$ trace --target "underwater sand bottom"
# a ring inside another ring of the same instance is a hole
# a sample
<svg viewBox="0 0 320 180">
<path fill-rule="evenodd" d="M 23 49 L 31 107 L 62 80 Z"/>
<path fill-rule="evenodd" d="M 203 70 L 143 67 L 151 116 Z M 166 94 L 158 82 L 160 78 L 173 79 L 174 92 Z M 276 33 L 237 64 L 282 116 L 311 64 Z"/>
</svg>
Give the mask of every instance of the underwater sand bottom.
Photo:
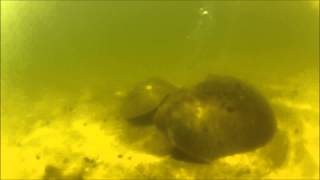
<svg viewBox="0 0 320 180">
<path fill-rule="evenodd" d="M 183 179 L 206 178 L 244 178 L 248 179 L 267 178 L 308 178 L 319 178 L 319 101 L 319 88 L 318 81 L 309 77 L 307 73 L 286 80 L 286 84 L 280 83 L 267 84 L 261 88 L 271 103 L 277 118 L 279 130 L 271 143 L 255 151 L 221 158 L 208 164 L 201 164 L 182 161 L 172 158 L 161 145 L 161 142 L 155 141 L 152 127 L 132 127 L 118 117 L 116 111 L 119 100 L 115 98 L 106 103 L 95 99 L 90 91 L 86 91 L 77 99 L 71 99 L 67 96 L 56 96 L 48 95 L 36 100 L 30 101 L 17 91 L 12 97 L 2 98 L 1 121 L 1 179 L 46 179 L 50 177 L 67 177 L 73 179 L 144 178 L 172 178 Z"/>
</svg>

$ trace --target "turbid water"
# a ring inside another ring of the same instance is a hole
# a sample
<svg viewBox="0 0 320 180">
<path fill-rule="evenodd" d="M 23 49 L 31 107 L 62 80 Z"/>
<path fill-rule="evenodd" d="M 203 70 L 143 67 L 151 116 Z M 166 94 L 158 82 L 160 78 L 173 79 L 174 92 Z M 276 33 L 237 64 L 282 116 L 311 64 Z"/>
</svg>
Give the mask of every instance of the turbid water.
<svg viewBox="0 0 320 180">
<path fill-rule="evenodd" d="M 91 179 L 122 178 L 174 178 L 178 179 L 211 178 L 228 178 L 315 179 L 319 178 L 319 1 L 313 1 L 155 1 L 78 1 L 1 1 L 1 179 L 48 179 L 52 178 Z M 209 74 L 232 76 L 249 83 L 267 99 L 274 113 L 277 124 L 277 130 L 272 140 L 262 147 L 249 151 L 219 158 L 207 163 L 192 162 L 176 154 L 170 150 L 168 142 L 154 126 L 135 126 L 125 120 L 119 110 L 127 93 L 139 83 L 155 77 L 163 79 L 179 87 L 190 86 L 204 79 Z"/>
</svg>

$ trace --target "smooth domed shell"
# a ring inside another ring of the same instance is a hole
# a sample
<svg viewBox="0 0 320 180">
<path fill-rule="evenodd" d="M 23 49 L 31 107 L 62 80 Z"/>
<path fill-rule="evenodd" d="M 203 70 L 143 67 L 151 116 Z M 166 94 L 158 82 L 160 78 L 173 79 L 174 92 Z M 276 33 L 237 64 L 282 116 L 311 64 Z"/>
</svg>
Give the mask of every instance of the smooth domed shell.
<svg viewBox="0 0 320 180">
<path fill-rule="evenodd" d="M 212 76 L 189 89 L 182 89 L 167 97 L 158 109 L 155 115 L 154 120 L 156 124 L 165 134 L 173 146 L 191 158 L 201 161 L 207 162 L 219 157 L 252 150 L 266 144 L 272 137 L 275 131 L 276 127 L 275 119 L 272 110 L 270 106 L 263 96 L 259 94 L 256 90 L 247 84 L 237 79 L 230 77 L 216 76 Z"/>
<path fill-rule="evenodd" d="M 131 122 L 139 124 L 140 123 L 145 124 L 143 123 L 148 123 L 152 122 L 152 116 L 159 105 L 164 98 L 166 96 L 176 90 L 176 87 L 170 83 L 164 80 L 157 78 L 153 78 L 146 81 L 137 84 L 125 97 L 120 108 L 120 112 L 123 118 L 127 119 Z"/>
</svg>

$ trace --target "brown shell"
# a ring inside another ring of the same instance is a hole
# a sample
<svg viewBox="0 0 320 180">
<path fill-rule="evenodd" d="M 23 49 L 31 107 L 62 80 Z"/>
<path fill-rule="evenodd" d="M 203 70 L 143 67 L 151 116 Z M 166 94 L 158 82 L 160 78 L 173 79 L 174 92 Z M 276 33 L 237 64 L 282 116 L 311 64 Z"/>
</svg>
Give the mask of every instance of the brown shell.
<svg viewBox="0 0 320 180">
<path fill-rule="evenodd" d="M 153 78 L 148 80 L 138 83 L 127 95 L 123 100 L 120 110 L 122 117 L 133 123 L 150 123 L 152 120 L 152 116 L 159 105 L 164 98 L 166 96 L 176 90 L 175 86 L 168 82 L 158 78 Z"/>
<path fill-rule="evenodd" d="M 210 77 L 189 89 L 182 89 L 168 96 L 158 109 L 155 115 L 154 120 L 159 128 L 164 132 L 173 146 L 191 158 L 207 162 L 219 157 L 252 150 L 266 144 L 272 137 L 276 129 L 276 124 L 274 115 L 272 110 L 266 99 L 251 86 L 237 79 L 231 77 L 215 76 Z"/>
</svg>

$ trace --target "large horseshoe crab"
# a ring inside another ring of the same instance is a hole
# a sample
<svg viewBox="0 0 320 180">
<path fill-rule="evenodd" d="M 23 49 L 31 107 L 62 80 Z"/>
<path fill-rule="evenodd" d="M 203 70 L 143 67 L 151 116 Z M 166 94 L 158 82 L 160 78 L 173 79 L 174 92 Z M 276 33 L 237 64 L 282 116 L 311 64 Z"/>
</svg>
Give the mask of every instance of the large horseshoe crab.
<svg viewBox="0 0 320 180">
<path fill-rule="evenodd" d="M 246 83 L 233 77 L 215 76 L 212 75 L 203 81 L 190 88 L 181 89 L 167 96 L 159 107 L 154 116 L 154 121 L 161 131 L 166 135 L 172 146 L 190 158 L 203 162 L 207 162 L 220 157 L 253 150 L 264 145 L 272 138 L 276 128 L 276 121 L 272 110 L 266 99 L 255 89 Z"/>
</svg>

